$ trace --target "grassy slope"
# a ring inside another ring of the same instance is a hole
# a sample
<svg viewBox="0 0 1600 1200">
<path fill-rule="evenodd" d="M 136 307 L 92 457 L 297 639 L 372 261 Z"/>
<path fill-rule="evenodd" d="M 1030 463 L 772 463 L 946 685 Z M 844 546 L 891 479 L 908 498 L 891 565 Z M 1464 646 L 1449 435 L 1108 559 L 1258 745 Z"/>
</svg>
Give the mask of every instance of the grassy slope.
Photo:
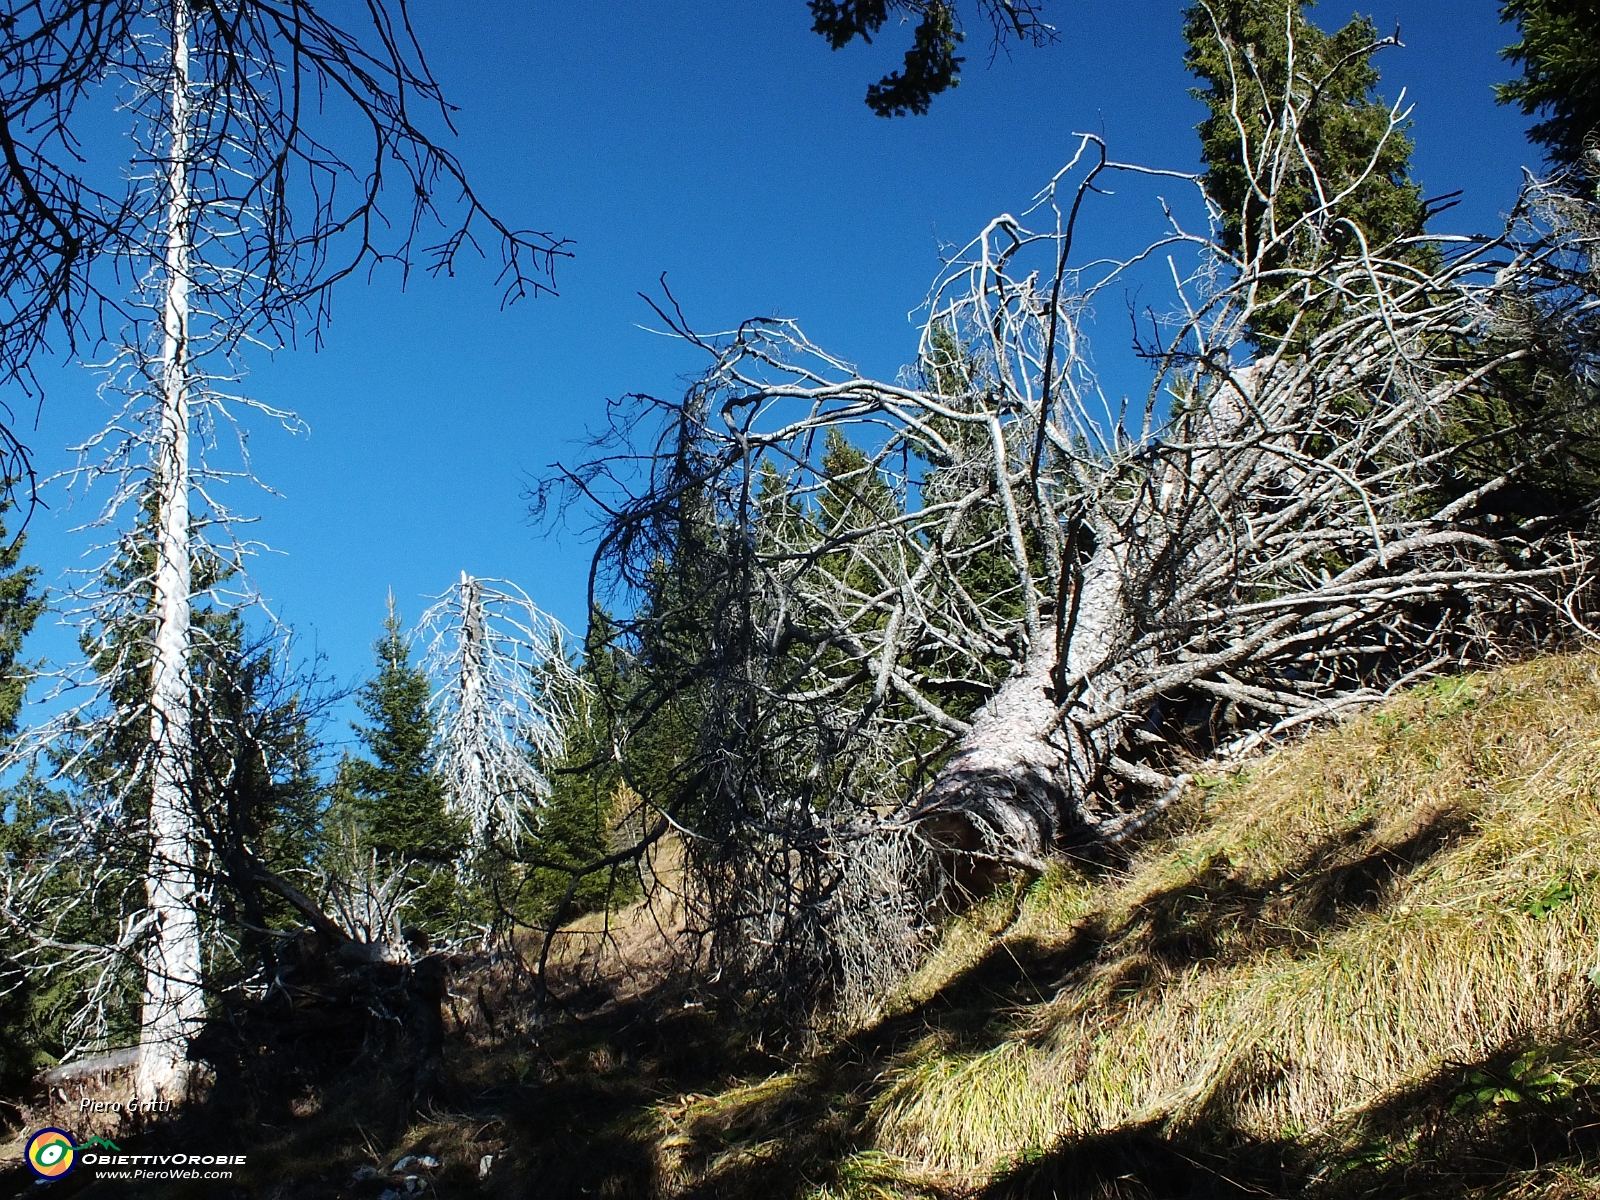
<svg viewBox="0 0 1600 1200">
<path fill-rule="evenodd" d="M 664 972 L 645 973 L 619 1000 L 516 1045 L 467 1023 L 452 1035 L 450 1088 L 427 1123 L 375 1130 L 368 1086 L 346 1078 L 251 1135 L 262 1166 L 236 1195 L 375 1197 L 386 1181 L 350 1182 L 354 1167 L 409 1152 L 439 1157 L 438 1195 L 826 1200 L 909 1197 L 1536 1196 L 1600 1195 L 1600 992 L 1586 978 L 1600 956 L 1600 653 L 1540 660 L 1423 689 L 1196 793 L 1125 862 L 1064 867 L 1018 894 L 997 896 L 952 924 L 936 952 L 877 1022 L 801 1057 L 751 1043 L 733 1014 L 714 1014 Z M 480 1182 L 475 1165 L 493 1151 L 494 1170 Z"/>
<path fill-rule="evenodd" d="M 1008 905 L 1002 898 L 958 923 L 882 1025 L 803 1069 L 661 1115 L 681 1141 L 697 1124 L 731 1131 L 721 1164 L 707 1156 L 668 1172 L 707 1193 L 739 1194 L 737 1157 L 779 1154 L 788 1110 L 840 1123 L 841 1160 L 796 1162 L 828 1196 L 964 1191 L 984 1180 L 993 1196 L 1296 1194 L 1307 1186 L 1350 1195 L 1589 1194 L 1584 1158 L 1598 1143 L 1600 1047 L 1590 1036 L 1600 899 L 1600 655 L 1551 658 L 1425 688 L 1282 754 L 1231 781 L 1212 781 L 1170 825 L 1117 871 L 1063 869 Z M 818 1103 L 816 1077 L 853 1048 L 878 1070 L 829 1103 Z"/>
</svg>

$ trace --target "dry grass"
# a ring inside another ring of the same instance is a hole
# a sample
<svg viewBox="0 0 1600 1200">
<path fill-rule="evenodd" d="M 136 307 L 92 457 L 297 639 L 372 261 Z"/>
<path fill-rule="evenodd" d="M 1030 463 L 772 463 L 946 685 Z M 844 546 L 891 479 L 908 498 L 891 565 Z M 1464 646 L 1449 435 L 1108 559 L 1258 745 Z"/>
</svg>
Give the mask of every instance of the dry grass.
<svg viewBox="0 0 1600 1200">
<path fill-rule="evenodd" d="M 80 1140 L 95 1136 L 111 1138 L 124 1137 L 148 1123 L 142 1114 L 129 1115 L 121 1108 L 132 1092 L 131 1070 L 123 1069 L 71 1081 L 48 1088 L 28 1102 L 6 1106 L 15 1108 L 17 1123 L 14 1129 L 0 1129 L 0 1164 L 21 1164 L 29 1132 L 46 1127 L 62 1127 L 72 1130 Z M 96 1101 L 105 1107 L 101 1112 L 88 1111 Z"/>
<path fill-rule="evenodd" d="M 1365 1109 L 1455 1063 L 1476 1062 L 1521 1039 L 1575 1031 L 1590 1001 L 1600 910 L 1600 655 L 1543 658 L 1499 673 L 1437 683 L 1279 755 L 1232 781 L 1211 781 L 1186 814 L 1187 829 L 1144 851 L 1109 885 L 1069 871 L 1035 885 L 1001 944 L 1027 949 L 1080 943 L 1084 961 L 1032 1004 L 1017 1007 L 992 1045 L 946 1047 L 933 1038 L 902 1058 L 872 1109 L 876 1148 L 969 1179 L 1068 1139 L 1137 1125 L 1172 1131 L 1220 1126 L 1236 1137 L 1315 1144 L 1350 1136 Z M 980 927 L 992 911 L 958 927 L 910 988 L 909 1003 L 935 994 L 985 947 Z"/>
<path fill-rule="evenodd" d="M 1545 659 L 1426 687 L 1230 777 L 1204 781 L 1172 821 L 1119 869 L 1061 867 L 1022 893 L 997 894 L 956 921 L 880 1022 L 777 1074 L 655 1104 L 648 1118 L 655 1195 L 870 1200 L 922 1197 L 1117 1197 L 1292 1195 L 1521 1198 L 1600 1196 L 1592 1167 L 1600 1121 L 1600 1056 L 1588 973 L 1600 959 L 1600 654 Z"/>
<path fill-rule="evenodd" d="M 628 1003 L 651 994 L 669 980 L 686 975 L 697 954 L 697 944 L 687 934 L 683 850 L 679 838 L 674 834 L 659 842 L 641 864 L 645 890 L 640 899 L 615 911 L 607 909 L 582 916 L 559 928 L 552 937 L 547 969 L 549 986 L 558 994 L 578 998 L 580 994 L 606 997 L 610 1003 Z M 543 935 L 532 935 L 518 941 L 529 960 L 538 958 Z"/>
</svg>

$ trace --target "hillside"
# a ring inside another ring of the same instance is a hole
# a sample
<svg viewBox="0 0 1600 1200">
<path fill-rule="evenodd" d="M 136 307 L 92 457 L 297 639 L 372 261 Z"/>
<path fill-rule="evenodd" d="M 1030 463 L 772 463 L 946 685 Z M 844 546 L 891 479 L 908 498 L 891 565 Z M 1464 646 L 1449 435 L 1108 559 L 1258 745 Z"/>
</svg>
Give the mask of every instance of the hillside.
<svg viewBox="0 0 1600 1200">
<path fill-rule="evenodd" d="M 918 1197 L 1600 1196 L 1600 993 L 1587 977 L 1600 963 L 1600 655 L 1588 652 L 1431 684 L 1228 777 L 1207 778 L 1125 861 L 1061 865 L 1020 892 L 998 895 L 951 922 L 939 947 L 877 1022 L 803 1055 L 741 1035 L 738 1013 L 715 1013 L 660 971 L 615 999 L 521 1037 L 495 1025 L 493 998 L 453 1026 L 447 1094 L 427 1122 L 385 1132 L 361 1086 L 345 1078 L 250 1136 L 253 1175 L 235 1195 L 377 1197 L 400 1177 L 354 1175 L 414 1153 L 441 1160 L 418 1179 L 440 1196 L 758 1197 L 762 1200 Z M 220 1136 L 231 1120 L 214 1099 L 186 1128 Z M 452 994 L 471 998 L 478 981 L 458 977 Z M 180 1136 L 172 1129 L 143 1134 L 151 1144 Z"/>
</svg>

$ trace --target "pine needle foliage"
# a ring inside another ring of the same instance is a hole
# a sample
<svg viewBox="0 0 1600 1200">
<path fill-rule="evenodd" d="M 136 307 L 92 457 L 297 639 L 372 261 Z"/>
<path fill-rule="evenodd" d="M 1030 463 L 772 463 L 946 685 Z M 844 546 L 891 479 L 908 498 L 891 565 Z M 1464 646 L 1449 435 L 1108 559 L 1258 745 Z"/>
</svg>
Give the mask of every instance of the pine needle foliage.
<svg viewBox="0 0 1600 1200">
<path fill-rule="evenodd" d="M 958 86 L 964 58 L 956 53 L 964 40 L 956 0 L 807 0 L 815 31 L 837 51 L 857 39 L 869 44 L 891 18 L 898 16 L 902 22 L 915 21 L 912 46 L 904 53 L 902 69 L 887 74 L 867 89 L 866 104 L 881 118 L 926 113 L 934 97 Z M 1012 39 L 1039 45 L 1055 40 L 1057 31 L 1043 20 L 1044 0 L 980 0 L 975 6 L 991 23 L 997 47 Z"/>
<path fill-rule="evenodd" d="M 826 38 L 835 50 L 858 38 L 869 43 L 897 8 L 917 18 L 913 47 L 906 52 L 902 70 L 887 75 L 867 89 L 866 102 L 879 117 L 927 113 L 932 97 L 958 85 L 963 58 L 955 53 L 963 37 L 956 24 L 953 5 L 945 0 L 810 0 L 814 31 Z"/>
<path fill-rule="evenodd" d="M 638 896 L 641 885 L 637 862 L 620 863 L 608 869 L 584 871 L 642 833 L 646 818 L 638 796 L 625 784 L 625 774 L 636 772 L 649 776 L 671 771 L 671 762 L 657 762 L 667 751 L 646 739 L 630 748 L 620 764 L 613 751 L 614 717 L 611 706 L 628 693 L 627 657 L 609 643 L 612 627 L 603 612 L 593 615 L 588 655 L 580 673 L 590 690 L 579 699 L 567 736 L 565 758 L 551 773 L 551 792 L 531 841 L 518 900 L 518 917 L 539 928 L 629 903 Z"/>
<path fill-rule="evenodd" d="M 1198 126 L 1208 194 L 1221 210 L 1223 248 L 1243 262 L 1261 261 L 1269 271 L 1321 263 L 1359 249 L 1358 238 L 1374 249 L 1422 232 L 1428 213 L 1419 187 L 1409 176 L 1412 139 L 1390 127 L 1391 106 L 1375 93 L 1380 76 L 1372 57 L 1384 44 L 1370 18 L 1357 15 L 1335 33 L 1327 33 L 1308 18 L 1315 0 L 1200 0 L 1184 12 L 1185 64 L 1203 85 L 1192 90 L 1210 112 Z M 1270 341 L 1283 335 L 1295 306 L 1285 302 L 1256 321 L 1255 335 Z M 1280 128 L 1288 96 L 1301 119 L 1298 130 Z M 1269 274 L 1265 286 L 1280 293 L 1290 289 L 1289 275 L 1275 281 Z"/>
<path fill-rule="evenodd" d="M 31 770 L 0 795 L 0 857 L 14 878 L 44 871 L 40 900 L 60 918 L 48 928 L 53 948 L 32 944 L 38 929 L 0 923 L 0 1075 L 24 1076 L 74 1050 L 120 1047 L 138 1039 L 139 1008 L 130 954 L 112 952 L 94 972 L 71 969 L 75 948 L 116 945 L 144 897 L 143 874 L 149 851 L 146 821 L 150 800 L 146 710 L 139 707 L 149 679 L 142 624 L 153 598 L 146 581 L 154 551 L 150 539 L 134 535 L 104 574 L 105 585 L 127 590 L 127 610 L 85 634 L 82 644 L 99 671 L 116 676 L 107 698 L 129 715 L 105 726 L 86 719 L 53 751 L 51 783 Z M 256 865 L 291 875 L 308 867 L 320 853 L 326 792 L 317 773 L 314 683 L 282 671 L 283 648 L 275 636 L 252 634 L 238 610 L 205 603 L 194 611 L 195 650 L 189 673 L 194 715 L 192 769 L 184 790 L 204 852 L 197 857 L 197 879 L 205 898 L 199 905 L 207 938 L 207 985 L 269 970 L 278 942 L 271 931 L 298 928 L 298 914 L 257 884 Z M 16 568 L 0 578 L 0 674 L 20 698 L 29 673 L 16 654 L 43 604 L 31 589 L 35 568 Z M 227 572 L 210 559 L 196 575 L 203 589 L 227 580 Z M 79 853 L 64 856 L 62 846 L 80 836 Z M 27 958 L 26 976 L 10 968 L 15 957 Z M 141 534 L 148 531 L 154 505 L 147 504 Z M 13 726 L 17 710 L 0 710 Z"/>
<path fill-rule="evenodd" d="M 1502 20 L 1515 23 L 1522 37 L 1502 52 L 1503 57 L 1522 66 L 1522 77 L 1496 87 L 1496 96 L 1501 104 L 1516 104 L 1525 115 L 1543 114 L 1547 118 L 1531 128 L 1528 138 L 1543 147 L 1552 164 L 1561 167 L 1577 166 L 1600 126 L 1600 3 L 1595 0 L 1510 0 L 1502 7 Z"/>
<path fill-rule="evenodd" d="M 407 868 L 419 889 L 411 916 L 435 933 L 453 918 L 455 889 L 452 866 L 468 847 L 466 825 L 446 810 L 444 789 L 433 769 L 434 722 L 428 704 L 431 689 L 425 673 L 413 662 L 392 597 L 381 637 L 374 644 L 376 673 L 358 692 L 357 704 L 369 723 L 352 726 L 368 757 L 350 757 L 341 762 L 335 787 L 335 820 L 353 823 L 359 848 L 376 854 L 381 865 Z"/>
<path fill-rule="evenodd" d="M 39 567 L 19 564 L 26 541 L 25 534 L 9 539 L 4 524 L 0 521 L 0 740 L 15 734 L 25 691 L 32 673 L 20 659 L 23 642 L 44 610 L 45 600 L 37 588 Z M 8 494 L 10 484 L 0 479 L 0 495 Z M 0 514 L 4 513 L 6 505 L 0 504 Z"/>
<path fill-rule="evenodd" d="M 20 563 L 26 539 L 23 534 L 9 540 L 4 525 L 0 522 L 0 740 L 9 739 L 15 732 L 31 671 L 21 659 L 22 644 L 44 609 L 44 599 L 37 589 L 38 567 Z M 0 1087 L 27 1076 L 36 1064 L 38 1048 L 29 1028 L 35 998 L 7 953 L 4 930 L 0 929 L 0 1042 Z M 0 793 L 0 859 L 6 862 L 31 852 L 37 833 L 37 790 L 32 779 L 26 779 Z M 0 495 L 8 494 L 7 484 L 0 480 Z M 8 506 L 0 500 L 0 515 Z"/>
</svg>

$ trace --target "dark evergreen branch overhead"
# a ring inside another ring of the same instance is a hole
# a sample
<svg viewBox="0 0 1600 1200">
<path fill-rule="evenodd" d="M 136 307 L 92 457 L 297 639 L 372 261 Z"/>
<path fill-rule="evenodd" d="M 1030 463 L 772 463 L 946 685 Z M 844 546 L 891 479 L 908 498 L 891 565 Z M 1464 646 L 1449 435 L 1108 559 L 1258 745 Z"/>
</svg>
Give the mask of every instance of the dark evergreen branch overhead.
<svg viewBox="0 0 1600 1200">
<path fill-rule="evenodd" d="M 1510 0 L 1502 7 L 1502 19 L 1516 22 L 1522 38 L 1502 52 L 1503 57 L 1522 66 L 1522 77 L 1496 87 L 1497 98 L 1504 104 L 1516 103 L 1526 115 L 1543 115 L 1547 118 L 1529 130 L 1529 139 L 1544 147 L 1552 163 L 1562 167 L 1575 165 L 1600 132 L 1600 0 Z"/>
<path fill-rule="evenodd" d="M 959 85 L 961 67 L 966 60 L 955 52 L 965 40 L 955 0 L 808 0 L 815 32 L 826 38 L 833 49 L 839 50 L 858 38 L 869 44 L 893 15 L 905 22 L 915 21 L 912 47 L 905 52 L 902 69 L 888 74 L 867 88 L 866 103 L 877 115 L 887 117 L 926 113 L 934 97 Z M 992 25 L 996 49 L 1013 38 L 1038 45 L 1055 39 L 1057 31 L 1043 20 L 1044 0 L 978 0 L 978 10 Z"/>
</svg>

